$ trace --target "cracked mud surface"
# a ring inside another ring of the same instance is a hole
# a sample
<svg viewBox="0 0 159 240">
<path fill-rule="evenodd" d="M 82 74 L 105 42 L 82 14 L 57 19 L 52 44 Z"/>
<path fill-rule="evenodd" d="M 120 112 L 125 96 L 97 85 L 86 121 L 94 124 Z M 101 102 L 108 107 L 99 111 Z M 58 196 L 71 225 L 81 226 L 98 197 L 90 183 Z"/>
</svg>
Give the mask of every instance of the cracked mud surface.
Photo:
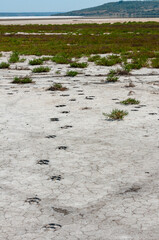
<svg viewBox="0 0 159 240">
<path fill-rule="evenodd" d="M 51 72 L 44 75 L 32 74 L 35 84 L 21 85 L 14 85 L 10 83 L 14 76 L 30 74 L 30 70 L 0 70 L 1 79 L 0 84 L 0 126 L 1 132 L 0 136 L 1 146 L 0 164 L 1 168 L 0 183 L 1 198 L 0 205 L 0 220 L 1 224 L 0 235 L 0 240 L 130 240 L 159 240 L 159 234 L 159 111 L 159 86 L 149 83 L 158 80 L 157 76 L 136 76 L 150 70 L 142 69 L 134 72 L 135 76 L 124 76 L 120 77 L 120 81 L 114 84 L 93 84 L 102 81 L 103 77 L 94 77 L 99 71 L 103 74 L 108 72 L 111 68 L 95 66 L 91 62 L 88 68 L 84 70 L 84 74 L 76 77 L 79 81 L 75 82 L 69 77 L 62 77 L 58 76 L 52 80 L 51 74 L 54 74 L 59 66 L 50 62 Z M 130 106 L 116 105 L 115 100 L 119 101 L 128 98 L 129 89 L 124 87 L 130 80 L 135 84 L 133 97 L 140 100 L 140 108 L 134 109 Z M 129 115 L 125 117 L 124 121 L 106 121 L 102 113 L 108 113 L 115 107 L 128 111 Z M 46 90 L 53 82 L 61 82 L 68 90 L 69 96 L 62 97 L 60 92 L 50 93 Z M 62 114 L 59 105 L 67 105 L 68 115 Z M 82 88 L 86 95 L 79 96 L 76 87 Z M 67 72 L 68 66 L 62 64 L 63 72 Z M 24 68 L 28 65 L 23 62 Z M 85 72 L 90 76 L 84 76 Z M 17 63 L 20 67 L 22 63 Z"/>
</svg>

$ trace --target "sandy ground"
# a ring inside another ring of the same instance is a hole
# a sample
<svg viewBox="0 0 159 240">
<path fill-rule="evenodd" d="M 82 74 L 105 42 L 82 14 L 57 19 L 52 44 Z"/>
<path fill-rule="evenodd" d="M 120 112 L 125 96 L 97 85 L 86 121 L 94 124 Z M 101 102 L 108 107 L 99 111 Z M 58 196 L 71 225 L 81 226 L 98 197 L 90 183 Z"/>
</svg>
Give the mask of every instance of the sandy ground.
<svg viewBox="0 0 159 240">
<path fill-rule="evenodd" d="M 152 21 L 159 22 L 159 18 L 76 18 L 78 17 L 70 18 L 68 17 L 64 18 L 60 18 L 50 17 L 40 18 L 36 17 L 38 18 L 18 18 L 20 19 L 12 18 L 13 19 L 9 18 L 4 20 L 3 18 L 0 18 L 0 24 L 3 25 L 13 24 L 14 25 L 19 24 L 17 25 L 34 24 L 71 24 L 90 23 L 96 23 L 100 24 L 105 23 L 109 23 L 122 22 L 120 23 L 127 22 L 145 22 Z"/>
<path fill-rule="evenodd" d="M 151 69 L 144 69 L 133 71 L 131 76 L 121 76 L 118 83 L 102 83 L 111 67 L 96 66 L 92 62 L 87 69 L 77 69 L 81 73 L 73 78 L 64 76 L 68 69 L 69 65 L 58 65 L 51 62 L 46 63 L 51 67 L 51 72 L 44 74 L 32 74 L 26 61 L 22 63 L 12 64 L 10 70 L 0 70 L 0 120 L 1 130 L 0 139 L 1 151 L 0 160 L 1 170 L 0 181 L 1 199 L 0 204 L 1 240 L 49 240 L 53 239 L 60 240 L 159 240 L 159 234 L 159 156 L 159 70 Z M 122 121 L 107 121 L 102 113 L 109 113 L 114 108 L 127 110 L 130 114 Z M 15 76 L 24 76 L 29 74 L 36 83 L 25 85 L 14 85 L 10 83 Z M 118 102 L 129 97 L 130 91 L 135 98 L 141 101 L 140 106 L 123 106 Z M 45 90 L 54 82 L 60 82 L 69 89 L 64 92 L 50 92 Z M 125 87 L 131 80 L 136 86 L 132 88 Z M 5 61 L 10 55 L 4 54 L 0 61 Z M 41 160 L 49 160 L 41 165 L 37 163 Z M 51 121 L 50 118 L 58 118 L 59 121 Z M 60 70 L 61 74 L 57 75 L 56 70 Z M 58 149 L 62 146 L 67 148 Z"/>
</svg>

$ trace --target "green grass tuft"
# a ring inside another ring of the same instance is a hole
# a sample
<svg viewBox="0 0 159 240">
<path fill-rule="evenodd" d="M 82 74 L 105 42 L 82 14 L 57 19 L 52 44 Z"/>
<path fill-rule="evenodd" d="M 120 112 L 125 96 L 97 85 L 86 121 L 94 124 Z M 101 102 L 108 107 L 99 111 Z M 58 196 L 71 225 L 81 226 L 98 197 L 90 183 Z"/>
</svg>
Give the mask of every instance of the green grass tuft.
<svg viewBox="0 0 159 240">
<path fill-rule="evenodd" d="M 73 68 L 86 68 L 88 65 L 88 63 L 84 62 L 81 63 L 73 62 L 71 64 L 70 62 L 70 67 Z"/>
<path fill-rule="evenodd" d="M 137 100 L 132 98 L 129 98 L 123 101 L 120 101 L 121 104 L 128 105 L 135 105 L 140 104 L 140 101 Z"/>
<path fill-rule="evenodd" d="M 0 65 L 0 69 L 5 69 L 9 68 L 10 64 L 5 62 L 1 62 Z"/>
<path fill-rule="evenodd" d="M 49 72 L 51 69 L 48 67 L 41 67 L 43 66 L 35 68 L 31 71 L 34 73 L 36 73 Z"/>
<path fill-rule="evenodd" d="M 79 72 L 73 71 L 67 71 L 66 76 L 75 77 L 78 73 Z"/>
<path fill-rule="evenodd" d="M 49 91 L 64 91 L 69 90 L 67 88 L 62 86 L 63 85 L 59 83 L 55 83 L 55 84 L 47 89 Z"/>
<path fill-rule="evenodd" d="M 10 63 L 14 63 L 19 62 L 19 53 L 16 51 L 12 52 L 12 53 L 9 60 Z"/>
<path fill-rule="evenodd" d="M 127 117 L 128 113 L 129 112 L 117 109 L 113 109 L 111 113 L 107 114 L 108 113 L 104 113 L 102 114 L 108 118 L 108 119 L 115 120 L 123 120 L 126 115 Z"/>
<path fill-rule="evenodd" d="M 38 59 L 34 59 L 29 61 L 29 64 L 32 65 L 42 65 L 43 64 L 43 60 L 40 58 Z"/>
<path fill-rule="evenodd" d="M 17 84 L 24 84 L 33 83 L 32 79 L 27 76 L 25 77 L 15 77 L 13 81 L 12 82 L 12 83 Z"/>
</svg>

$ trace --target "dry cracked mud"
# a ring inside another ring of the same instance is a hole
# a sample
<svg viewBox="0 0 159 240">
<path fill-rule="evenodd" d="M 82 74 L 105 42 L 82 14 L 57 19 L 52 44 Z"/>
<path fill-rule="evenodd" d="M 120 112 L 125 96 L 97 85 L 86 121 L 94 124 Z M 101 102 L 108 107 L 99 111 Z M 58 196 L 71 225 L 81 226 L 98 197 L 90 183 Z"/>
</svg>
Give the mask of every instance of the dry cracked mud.
<svg viewBox="0 0 159 240">
<path fill-rule="evenodd" d="M 70 77 L 52 77 L 59 67 L 65 72 L 69 69 L 69 65 L 58 65 L 50 62 L 51 72 L 44 74 L 32 74 L 28 67 L 26 62 L 13 64 L 18 69 L 0 70 L 0 143 L 1 148 L 0 163 L 1 168 L 0 183 L 1 198 L 0 205 L 0 220 L 1 224 L 0 235 L 0 240 L 126 240 L 159 240 L 159 234 L 159 111 L 159 86 L 150 82 L 157 81 L 158 75 L 152 77 L 151 70 L 159 74 L 159 70 L 149 69 L 144 69 L 133 71 L 131 76 L 121 76 L 118 83 L 103 84 L 104 76 L 96 77 L 99 73 L 103 75 L 109 73 L 110 67 L 100 67 L 90 63 L 84 73 L 76 77 L 77 83 Z M 107 121 L 102 113 L 108 113 L 116 107 L 129 112 L 123 121 Z M 121 101 L 127 98 L 129 93 L 133 89 L 134 97 L 141 101 L 138 109 L 131 106 L 116 105 L 116 101 Z M 59 91 L 51 94 L 46 90 L 51 84 L 61 82 L 68 90 L 68 95 L 64 98 Z M 30 75 L 36 83 L 25 85 L 11 85 L 12 77 Z M 59 106 L 66 106 L 70 110 L 68 115 L 62 114 Z M 123 87 L 131 81 L 135 85 L 132 89 Z M 85 95 L 78 96 L 77 87 L 84 90 Z M 8 58 L 9 53 L 3 53 L 3 61 Z M 20 66 L 26 69 L 19 71 Z M 28 60 L 34 56 L 26 56 Z M 89 109 L 89 111 L 81 111 L 81 109 Z"/>
</svg>

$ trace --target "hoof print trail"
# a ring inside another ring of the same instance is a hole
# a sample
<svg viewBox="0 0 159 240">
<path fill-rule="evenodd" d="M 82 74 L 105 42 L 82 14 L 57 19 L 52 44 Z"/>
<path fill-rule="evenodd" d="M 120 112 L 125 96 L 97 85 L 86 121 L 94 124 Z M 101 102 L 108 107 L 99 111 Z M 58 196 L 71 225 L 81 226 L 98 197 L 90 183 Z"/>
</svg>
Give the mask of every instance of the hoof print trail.
<svg viewBox="0 0 159 240">
<path fill-rule="evenodd" d="M 59 118 L 50 118 L 50 121 L 59 121 Z"/>
<path fill-rule="evenodd" d="M 59 146 L 58 149 L 61 150 L 66 150 L 68 148 L 65 146 Z"/>
<path fill-rule="evenodd" d="M 46 136 L 46 138 L 51 139 L 56 138 L 56 135 L 50 135 Z"/>
<path fill-rule="evenodd" d="M 59 176 L 52 176 L 51 179 L 53 181 L 61 181 L 61 175 L 57 175 Z"/>
<path fill-rule="evenodd" d="M 55 231 L 61 228 L 62 226 L 59 224 L 50 223 L 50 224 L 45 225 L 44 228 L 48 230 L 51 229 Z"/>
<path fill-rule="evenodd" d="M 68 210 L 60 208 L 54 208 L 53 206 L 53 210 L 58 213 L 65 214 L 63 215 L 68 215 L 70 212 Z"/>
<path fill-rule="evenodd" d="M 34 198 L 28 198 L 24 201 L 27 202 L 30 204 L 34 203 L 39 204 L 39 203 L 41 200 L 41 199 L 37 197 L 32 197 Z"/>
<path fill-rule="evenodd" d="M 40 160 L 36 163 L 38 164 L 43 165 L 48 165 L 49 164 L 49 160 Z"/>
</svg>

